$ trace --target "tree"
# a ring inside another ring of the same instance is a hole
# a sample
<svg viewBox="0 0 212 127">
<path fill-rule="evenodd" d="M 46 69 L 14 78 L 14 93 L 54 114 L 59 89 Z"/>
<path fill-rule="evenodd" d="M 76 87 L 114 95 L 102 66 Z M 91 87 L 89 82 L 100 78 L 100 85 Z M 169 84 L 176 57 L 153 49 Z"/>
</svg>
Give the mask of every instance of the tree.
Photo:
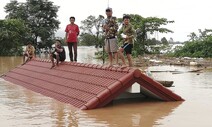
<svg viewBox="0 0 212 127">
<path fill-rule="evenodd" d="M 95 24 L 96 17 L 91 15 L 87 17 L 88 18 L 82 21 L 81 22 L 82 26 L 80 26 L 80 27 L 84 33 L 87 33 L 93 35 L 95 34 L 93 31 Z"/>
<path fill-rule="evenodd" d="M 174 42 L 174 40 L 171 36 L 168 42 L 168 43 L 173 44 Z"/>
<path fill-rule="evenodd" d="M 179 49 L 174 52 L 174 56 L 180 57 L 178 56 L 185 57 L 204 57 L 204 58 L 208 57 L 212 58 L 212 37 L 206 37 L 205 39 L 201 41 L 199 40 L 188 42 L 187 41 L 183 47 Z"/>
<path fill-rule="evenodd" d="M 22 53 L 22 48 L 23 42 L 25 42 L 27 38 L 24 38 L 28 36 L 28 33 L 29 29 L 24 25 L 24 21 L 19 19 L 8 19 L 6 20 L 1 20 L 0 23 L 1 30 L 0 31 L 0 55 L 21 55 Z"/>
<path fill-rule="evenodd" d="M 194 33 L 196 32 L 189 33 L 191 34 L 187 36 L 190 37 L 189 41 L 203 40 L 205 37 L 212 36 L 212 29 L 206 29 L 203 31 L 200 29 L 198 29 L 199 34 Z"/>
<path fill-rule="evenodd" d="M 168 45 L 168 42 L 166 38 L 164 36 L 161 40 L 161 43 L 165 45 Z"/>
<path fill-rule="evenodd" d="M 88 46 L 95 45 L 96 40 L 97 41 L 95 36 L 88 33 L 81 33 L 80 37 L 79 38 L 80 42 L 79 40 L 80 44 L 81 45 Z"/>
<path fill-rule="evenodd" d="M 211 31 L 210 29 L 206 29 L 203 31 L 199 29 L 199 31 L 200 35 L 196 34 L 197 33 L 192 32 L 190 38 L 191 36 L 190 41 L 185 42 L 185 45 L 181 48 L 180 48 L 174 52 L 174 56 L 178 56 L 177 57 L 181 56 L 185 57 L 183 56 L 192 57 L 210 57 L 211 59 L 212 55 L 212 36 Z"/>
<path fill-rule="evenodd" d="M 86 43 L 86 41 L 82 42 L 84 43 L 82 44 L 88 45 L 93 44 L 97 46 L 102 45 L 102 42 L 101 41 L 103 37 L 102 25 L 103 19 L 104 21 L 104 16 L 100 15 L 96 18 L 96 17 L 91 15 L 87 17 L 88 18 L 82 21 L 81 20 L 81 24 L 82 24 L 80 28 L 81 28 L 83 32 L 82 33 L 80 36 L 81 39 L 86 38 L 89 36 L 89 38 L 93 38 L 92 37 L 96 39 L 91 39 L 95 42 L 92 43 L 87 41 L 87 44 Z M 85 36 L 87 37 L 82 37 Z"/>
<path fill-rule="evenodd" d="M 54 38 L 54 34 L 55 32 L 59 27 L 60 22 L 57 19 L 57 14 L 59 6 L 53 5 L 53 2 L 51 2 L 47 0 L 26 0 L 26 3 L 19 3 L 15 0 L 10 3 L 9 3 L 4 7 L 5 9 L 8 14 L 6 17 L 8 19 L 20 19 L 24 20 L 27 27 L 30 28 L 30 35 L 34 41 L 35 45 L 37 42 L 39 36 L 44 43 L 48 43 L 48 41 L 53 39 Z"/>
</svg>

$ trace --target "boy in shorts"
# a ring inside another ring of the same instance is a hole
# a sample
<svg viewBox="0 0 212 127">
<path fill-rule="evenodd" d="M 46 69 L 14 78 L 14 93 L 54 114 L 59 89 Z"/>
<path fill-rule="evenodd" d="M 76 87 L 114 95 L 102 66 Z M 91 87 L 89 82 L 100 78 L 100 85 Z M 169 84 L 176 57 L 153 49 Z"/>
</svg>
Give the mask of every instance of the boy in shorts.
<svg viewBox="0 0 212 127">
<path fill-rule="evenodd" d="M 123 25 L 121 29 L 120 29 L 118 34 L 120 35 L 123 40 L 123 47 L 122 45 L 118 52 L 123 64 L 122 63 L 122 68 L 128 67 L 127 66 L 123 53 L 124 52 L 126 53 L 128 61 L 129 67 L 132 67 L 133 65 L 132 58 L 131 53 L 132 55 L 133 41 L 135 33 L 135 30 L 134 30 L 132 25 L 130 23 L 130 16 L 126 15 L 123 18 Z"/>
</svg>

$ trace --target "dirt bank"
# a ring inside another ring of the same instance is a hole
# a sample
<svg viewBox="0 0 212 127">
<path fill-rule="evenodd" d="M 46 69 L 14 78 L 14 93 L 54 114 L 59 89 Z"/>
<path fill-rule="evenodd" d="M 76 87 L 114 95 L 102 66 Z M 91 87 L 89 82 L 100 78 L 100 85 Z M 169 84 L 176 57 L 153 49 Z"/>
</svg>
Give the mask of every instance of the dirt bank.
<svg viewBox="0 0 212 127">
<path fill-rule="evenodd" d="M 169 57 L 161 55 L 145 55 L 143 56 L 139 56 L 136 58 L 134 58 L 134 65 L 137 67 L 146 67 L 150 66 L 165 65 L 170 65 L 187 66 L 195 66 L 203 68 L 212 68 L 212 58 L 195 58 L 185 57 L 179 58 L 173 57 Z"/>
</svg>

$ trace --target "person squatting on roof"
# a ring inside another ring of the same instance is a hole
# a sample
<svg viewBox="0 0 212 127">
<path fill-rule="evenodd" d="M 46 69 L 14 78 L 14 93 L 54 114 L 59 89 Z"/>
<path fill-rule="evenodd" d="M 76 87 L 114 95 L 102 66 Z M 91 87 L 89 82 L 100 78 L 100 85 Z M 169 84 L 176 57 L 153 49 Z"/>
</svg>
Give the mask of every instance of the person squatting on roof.
<svg viewBox="0 0 212 127">
<path fill-rule="evenodd" d="M 123 16 L 123 25 L 119 31 L 118 34 L 120 37 L 121 35 L 123 46 L 122 45 L 118 52 L 123 64 L 122 63 L 122 68 L 127 67 L 124 57 L 123 52 L 125 52 L 128 60 L 129 67 L 132 67 L 133 65 L 132 57 L 131 54 L 132 54 L 133 42 L 135 34 L 135 30 L 134 30 L 132 25 L 130 23 L 130 16 L 127 15 Z"/>
<path fill-rule="evenodd" d="M 104 20 L 103 25 L 103 30 L 105 34 L 105 50 L 109 55 L 109 63 L 108 67 L 113 66 L 113 55 L 114 55 L 117 66 L 118 64 L 118 58 L 117 49 L 118 51 L 117 37 L 116 37 L 117 35 L 118 25 L 116 21 L 116 17 L 113 17 L 112 14 L 112 8 L 107 8 L 106 11 L 107 18 Z"/>
<path fill-rule="evenodd" d="M 65 39 L 67 43 L 69 51 L 70 62 L 71 61 L 77 61 L 77 44 L 78 40 L 77 38 L 80 32 L 79 29 L 78 25 L 75 24 L 75 17 L 70 17 L 70 24 L 67 25 L 65 31 L 66 32 Z M 73 54 L 72 47 L 74 51 L 74 57 L 73 59 Z"/>
<path fill-rule="evenodd" d="M 55 47 L 51 50 L 50 57 L 52 64 L 51 68 L 55 67 L 55 64 L 54 59 L 56 59 L 56 65 L 59 66 L 59 62 L 61 62 L 65 61 L 66 57 L 65 52 L 65 50 L 63 46 L 61 46 L 61 41 L 60 40 L 56 40 L 55 43 Z"/>
<path fill-rule="evenodd" d="M 34 57 L 35 57 L 35 49 L 31 42 L 28 42 L 28 43 L 25 50 L 23 54 L 23 64 L 24 64 L 30 60 Z M 27 60 L 26 58 L 27 56 Z"/>
</svg>

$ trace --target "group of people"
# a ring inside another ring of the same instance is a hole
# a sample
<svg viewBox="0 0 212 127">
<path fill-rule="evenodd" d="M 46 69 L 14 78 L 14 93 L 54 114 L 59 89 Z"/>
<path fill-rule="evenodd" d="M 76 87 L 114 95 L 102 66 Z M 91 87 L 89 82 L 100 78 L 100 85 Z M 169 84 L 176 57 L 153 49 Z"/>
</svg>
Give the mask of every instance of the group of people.
<svg viewBox="0 0 212 127">
<path fill-rule="evenodd" d="M 128 66 L 133 66 L 132 58 L 131 53 L 132 55 L 133 41 L 135 31 L 130 23 L 130 16 L 127 15 L 123 16 L 123 24 L 120 30 L 118 30 L 118 24 L 115 17 L 112 16 L 112 8 L 107 8 L 106 11 L 107 18 L 104 20 L 103 25 L 103 30 L 105 34 L 105 50 L 108 54 L 109 62 L 108 67 L 114 66 L 113 65 L 113 60 L 115 57 L 115 65 L 119 65 L 118 60 L 118 56 L 122 59 L 122 63 L 121 67 L 124 68 Z M 70 24 L 67 25 L 65 31 L 66 32 L 65 39 L 66 42 L 69 50 L 69 54 L 70 60 L 71 62 L 75 61 L 76 63 L 77 59 L 77 44 L 78 40 L 77 38 L 80 32 L 79 29 L 78 25 L 75 24 L 75 17 L 70 17 Z M 61 42 L 60 40 L 56 40 L 55 42 L 55 46 L 51 52 L 50 54 L 50 58 L 52 62 L 52 64 L 51 68 L 55 67 L 55 64 L 54 59 L 56 59 L 56 65 L 58 65 L 60 61 L 61 62 L 65 61 L 66 57 L 65 52 L 65 50 L 63 46 L 61 46 Z M 24 63 L 31 59 L 35 56 L 34 53 L 35 50 L 31 43 L 28 43 L 28 44 L 24 53 L 23 58 Z M 124 44 L 119 48 L 117 38 L 118 35 L 122 38 L 122 42 L 120 43 Z M 123 53 L 125 52 L 127 57 L 128 62 L 127 66 Z M 27 57 L 27 60 L 25 60 L 25 57 Z"/>
<path fill-rule="evenodd" d="M 120 30 L 118 32 L 118 25 L 116 21 L 116 18 L 112 16 L 112 8 L 107 8 L 106 11 L 107 18 L 105 20 L 103 24 L 103 31 L 104 29 L 106 39 L 105 40 L 105 49 L 109 56 L 109 63 L 108 67 L 113 66 L 113 55 L 117 66 L 119 64 L 118 61 L 118 57 L 119 55 L 122 61 L 122 66 L 120 67 L 124 68 L 128 66 L 133 66 L 132 57 L 133 40 L 135 33 L 135 31 L 130 23 L 130 16 L 127 15 L 123 16 L 123 24 Z M 120 48 L 118 47 L 117 36 L 121 36 L 122 40 L 122 44 L 123 44 Z M 123 53 L 125 52 L 126 53 L 129 65 L 126 64 Z"/>
<path fill-rule="evenodd" d="M 70 17 L 70 24 L 67 25 L 65 31 L 66 32 L 65 41 L 67 42 L 68 50 L 69 48 L 69 53 L 70 61 L 77 61 L 77 44 L 78 40 L 77 37 L 79 34 L 79 29 L 78 25 L 75 24 L 75 17 Z M 50 57 L 52 64 L 51 68 L 55 67 L 55 61 L 56 59 L 56 64 L 58 67 L 59 63 L 65 61 L 66 57 L 66 55 L 64 47 L 61 45 L 61 41 L 59 40 L 55 40 L 55 42 L 54 46 L 51 50 L 50 53 Z M 34 55 L 35 50 L 33 45 L 29 42 L 26 47 L 26 49 L 24 53 L 23 54 L 23 64 L 24 64 L 34 57 L 35 57 L 35 53 Z"/>
<path fill-rule="evenodd" d="M 67 44 L 69 51 L 69 55 L 71 63 L 72 62 L 74 61 L 77 62 L 77 44 L 78 40 L 77 38 L 80 32 L 79 29 L 78 25 L 75 24 L 75 17 L 70 17 L 70 24 L 67 25 L 65 30 L 66 34 L 65 37 L 65 41 Z M 55 51 L 50 53 L 50 58 L 52 62 L 52 64 L 51 68 L 55 67 L 54 59 L 56 59 L 56 65 L 58 66 L 59 61 L 61 62 L 65 61 L 66 57 L 65 52 L 65 50 L 63 46 L 61 46 L 61 42 L 60 40 L 56 40 L 55 47 Z"/>
</svg>

